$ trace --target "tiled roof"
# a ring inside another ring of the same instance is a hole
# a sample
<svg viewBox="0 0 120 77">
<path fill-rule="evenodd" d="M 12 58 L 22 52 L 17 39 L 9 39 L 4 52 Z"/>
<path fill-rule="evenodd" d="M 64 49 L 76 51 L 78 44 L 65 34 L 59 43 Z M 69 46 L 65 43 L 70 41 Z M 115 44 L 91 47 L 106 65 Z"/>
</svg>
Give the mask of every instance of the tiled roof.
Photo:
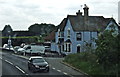
<svg viewBox="0 0 120 77">
<path fill-rule="evenodd" d="M 49 35 L 45 37 L 46 42 L 47 41 L 50 41 L 55 39 L 55 31 L 52 31 Z"/>
<path fill-rule="evenodd" d="M 63 31 L 65 26 L 66 26 L 67 19 L 69 19 L 71 24 L 74 31 L 103 31 L 111 20 L 115 20 L 112 18 L 105 18 L 102 16 L 88 16 L 88 25 L 84 25 L 84 16 L 77 17 L 79 16 L 76 15 L 68 15 L 66 19 L 65 17 L 62 22 L 60 24 L 58 28 L 62 30 Z"/>
<path fill-rule="evenodd" d="M 63 30 L 67 21 L 67 18 L 64 18 L 60 24 L 59 23 L 57 30 L 56 28 L 56 33 L 59 28 L 61 32 L 62 30 L 63 32 Z"/>
</svg>

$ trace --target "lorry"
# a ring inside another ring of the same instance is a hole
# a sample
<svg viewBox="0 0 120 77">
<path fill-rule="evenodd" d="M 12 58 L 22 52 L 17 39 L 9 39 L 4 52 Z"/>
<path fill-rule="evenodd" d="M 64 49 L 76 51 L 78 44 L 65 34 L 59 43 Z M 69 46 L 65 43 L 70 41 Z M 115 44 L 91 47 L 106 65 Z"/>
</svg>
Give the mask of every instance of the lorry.
<svg viewBox="0 0 120 77">
<path fill-rule="evenodd" d="M 36 45 L 26 45 L 22 48 L 18 49 L 18 53 L 25 55 L 27 54 L 32 55 L 45 55 L 45 47 L 44 46 Z"/>
</svg>

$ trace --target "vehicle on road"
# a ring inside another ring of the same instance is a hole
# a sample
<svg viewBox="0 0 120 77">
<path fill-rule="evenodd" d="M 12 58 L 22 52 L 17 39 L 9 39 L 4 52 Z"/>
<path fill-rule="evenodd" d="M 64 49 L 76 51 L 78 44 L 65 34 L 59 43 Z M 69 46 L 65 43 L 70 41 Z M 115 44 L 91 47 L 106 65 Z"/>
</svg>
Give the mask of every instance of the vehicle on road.
<svg viewBox="0 0 120 77">
<path fill-rule="evenodd" d="M 39 56 L 34 56 L 36 57 L 30 57 L 28 63 L 28 69 L 33 72 L 43 71 L 48 72 L 49 72 L 49 67 L 48 63 L 44 58 Z"/>
<path fill-rule="evenodd" d="M 19 46 L 15 46 L 14 49 L 14 53 L 17 54 L 18 54 L 18 49 L 22 48 Z"/>
<path fill-rule="evenodd" d="M 51 50 L 50 51 L 50 46 L 44 46 L 45 48 L 45 52 L 50 52 Z"/>
<path fill-rule="evenodd" d="M 20 48 L 17 50 L 17 54 L 23 55 L 25 53 L 25 49 L 24 48 Z"/>
<path fill-rule="evenodd" d="M 12 45 L 9 46 L 8 44 L 4 44 L 3 47 L 3 49 L 12 50 L 13 52 L 14 49 Z"/>
<path fill-rule="evenodd" d="M 25 55 L 27 54 L 32 55 L 45 55 L 45 47 L 44 46 L 36 45 L 26 45 L 22 48 L 18 49 L 18 52 Z"/>
</svg>

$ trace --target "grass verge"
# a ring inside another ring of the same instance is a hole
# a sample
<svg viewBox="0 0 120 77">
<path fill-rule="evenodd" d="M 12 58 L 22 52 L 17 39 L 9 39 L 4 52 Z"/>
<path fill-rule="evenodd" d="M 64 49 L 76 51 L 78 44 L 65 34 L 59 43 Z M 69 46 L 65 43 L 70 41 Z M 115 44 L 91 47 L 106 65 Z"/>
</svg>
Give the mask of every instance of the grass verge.
<svg viewBox="0 0 120 77">
<path fill-rule="evenodd" d="M 67 63 L 72 66 L 78 69 L 79 70 L 80 70 L 88 74 L 89 75 L 95 77 L 93 76 L 97 77 L 95 76 L 102 76 L 100 75 L 105 76 L 116 76 L 116 74 L 119 68 L 118 69 L 114 66 L 112 66 L 105 70 L 103 66 L 97 63 L 95 59 L 97 58 L 95 56 L 90 54 L 89 55 L 85 55 L 87 56 L 89 58 L 85 59 L 86 57 L 84 59 L 84 56 L 86 56 L 82 54 L 72 54 L 67 56 L 66 56 L 64 60 L 62 61 L 66 63 Z"/>
</svg>

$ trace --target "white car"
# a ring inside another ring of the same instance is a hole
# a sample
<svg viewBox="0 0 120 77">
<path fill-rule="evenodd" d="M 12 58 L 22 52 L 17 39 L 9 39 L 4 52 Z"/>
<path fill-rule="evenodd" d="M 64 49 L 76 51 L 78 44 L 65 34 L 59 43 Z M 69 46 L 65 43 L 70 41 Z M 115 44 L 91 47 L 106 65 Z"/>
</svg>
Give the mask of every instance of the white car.
<svg viewBox="0 0 120 77">
<path fill-rule="evenodd" d="M 3 47 L 5 49 L 10 50 L 14 50 L 14 49 L 11 44 L 9 47 L 8 44 L 4 44 Z"/>
<path fill-rule="evenodd" d="M 25 49 L 24 48 L 20 48 L 17 50 L 17 54 L 19 54 L 23 55 L 25 51 Z"/>
<path fill-rule="evenodd" d="M 45 47 L 44 46 L 36 45 L 26 45 L 22 48 L 18 49 L 18 53 L 19 52 L 25 55 L 27 54 L 34 55 L 44 55 L 45 53 Z"/>
</svg>

